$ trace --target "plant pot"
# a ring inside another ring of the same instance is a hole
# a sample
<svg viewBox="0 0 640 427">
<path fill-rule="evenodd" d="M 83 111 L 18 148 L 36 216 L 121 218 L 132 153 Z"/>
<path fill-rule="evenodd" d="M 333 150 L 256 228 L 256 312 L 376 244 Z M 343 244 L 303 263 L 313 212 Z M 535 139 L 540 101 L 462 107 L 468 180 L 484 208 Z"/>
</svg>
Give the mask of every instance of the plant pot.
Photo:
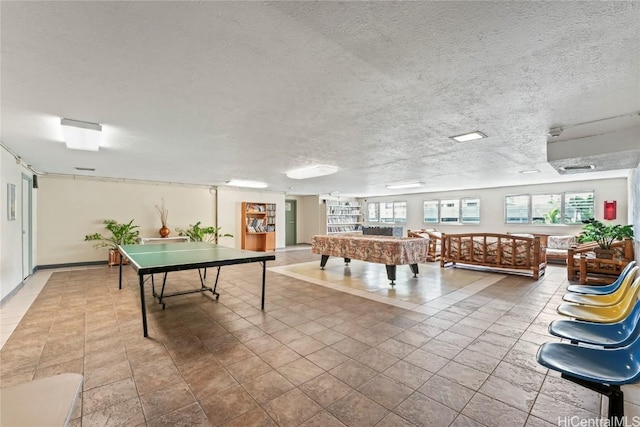
<svg viewBox="0 0 640 427">
<path fill-rule="evenodd" d="M 109 249 L 109 255 L 108 264 L 109 266 L 118 265 L 120 264 L 120 260 L 121 256 L 120 252 L 116 249 Z M 124 259 L 123 260 L 123 264 L 128 264 L 128 260 L 126 258 Z"/>
<path fill-rule="evenodd" d="M 168 227 L 164 226 L 159 230 L 160 237 L 164 238 L 168 237 L 170 233 L 170 229 Z"/>
<path fill-rule="evenodd" d="M 615 249 L 607 249 L 599 248 L 599 247 L 594 249 L 595 254 L 596 252 L 596 257 L 602 259 L 613 259 L 615 254 Z"/>
</svg>

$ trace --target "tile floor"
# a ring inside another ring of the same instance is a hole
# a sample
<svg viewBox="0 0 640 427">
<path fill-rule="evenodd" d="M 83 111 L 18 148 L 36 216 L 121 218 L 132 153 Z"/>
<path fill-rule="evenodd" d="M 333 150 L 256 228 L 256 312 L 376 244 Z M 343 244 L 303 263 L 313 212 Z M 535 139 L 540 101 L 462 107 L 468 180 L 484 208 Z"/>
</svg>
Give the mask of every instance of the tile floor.
<svg viewBox="0 0 640 427">
<path fill-rule="evenodd" d="M 389 288 L 383 266 L 354 262 L 348 267 L 331 261 L 324 273 L 319 270 L 319 257 L 304 249 L 278 253 L 267 274 L 267 304 L 264 312 L 259 310 L 261 269 L 257 264 L 222 268 L 218 303 L 202 293 L 170 298 L 164 311 L 148 297 L 149 338 L 142 338 L 137 278 L 132 269 L 125 268 L 125 287 L 118 291 L 118 269 L 109 267 L 39 272 L 0 310 L 4 346 L 0 351 L 0 380 L 3 387 L 62 372 L 79 372 L 86 379 L 70 425 L 177 426 L 276 426 L 566 426 L 570 420 L 595 420 L 600 412 L 601 397 L 564 380 L 534 362 L 539 343 L 552 340 L 546 330 L 567 285 L 563 268 L 551 267 L 537 283 L 528 278 L 457 269 L 440 270 L 436 264 L 422 266 L 417 280 L 399 267 L 396 289 Z M 193 271 L 170 274 L 170 288 L 197 287 L 198 277 Z M 627 416 L 640 416 L 640 393 L 636 387 L 625 388 Z"/>
</svg>

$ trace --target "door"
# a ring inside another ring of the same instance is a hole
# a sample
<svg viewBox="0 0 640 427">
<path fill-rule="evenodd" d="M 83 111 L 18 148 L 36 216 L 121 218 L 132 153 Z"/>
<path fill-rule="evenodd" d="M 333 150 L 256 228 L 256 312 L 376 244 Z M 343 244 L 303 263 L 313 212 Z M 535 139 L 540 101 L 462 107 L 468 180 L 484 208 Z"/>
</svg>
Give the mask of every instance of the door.
<svg viewBox="0 0 640 427">
<path fill-rule="evenodd" d="M 296 218 L 297 220 L 296 211 L 297 211 L 296 200 L 285 200 L 285 246 L 297 245 L 296 225 L 297 227 Z"/>
<path fill-rule="evenodd" d="M 25 279 L 32 274 L 33 265 L 32 254 L 32 178 L 27 175 L 23 174 L 21 184 L 21 209 L 22 247 L 22 278 Z"/>
</svg>

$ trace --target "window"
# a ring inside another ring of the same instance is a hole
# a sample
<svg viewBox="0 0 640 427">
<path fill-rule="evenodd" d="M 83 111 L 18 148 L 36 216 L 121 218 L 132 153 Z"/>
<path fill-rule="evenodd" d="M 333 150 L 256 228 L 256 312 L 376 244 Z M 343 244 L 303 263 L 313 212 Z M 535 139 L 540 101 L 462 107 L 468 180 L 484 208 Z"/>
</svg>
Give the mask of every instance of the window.
<svg viewBox="0 0 640 427">
<path fill-rule="evenodd" d="M 462 198 L 460 199 L 434 200 L 423 201 L 423 217 L 424 223 L 430 224 L 439 223 L 455 223 L 480 224 L 480 198 Z"/>
<path fill-rule="evenodd" d="M 373 222 L 378 222 L 379 220 L 379 204 L 377 203 L 368 203 L 367 207 L 368 209 L 368 215 L 367 217 L 368 221 Z"/>
<path fill-rule="evenodd" d="M 405 202 L 393 202 L 393 208 L 394 222 L 402 223 L 406 223 L 407 221 L 407 203 Z"/>
<path fill-rule="evenodd" d="M 505 196 L 505 222 L 510 225 L 519 223 L 530 224 L 580 224 L 584 219 L 594 218 L 594 192 L 571 192 L 569 193 L 523 195 Z"/>
<path fill-rule="evenodd" d="M 379 222 L 392 223 L 394 222 L 394 213 L 393 202 L 381 202 L 379 205 Z"/>
<path fill-rule="evenodd" d="M 460 206 L 460 199 L 453 199 L 449 200 L 440 200 L 440 222 L 445 223 L 459 222 Z"/>
<path fill-rule="evenodd" d="M 461 201 L 461 223 L 480 224 L 480 198 L 463 198 Z"/>
<path fill-rule="evenodd" d="M 439 200 L 431 200 L 423 202 L 423 207 L 424 223 L 439 223 Z"/>
<path fill-rule="evenodd" d="M 505 213 L 506 223 L 508 224 L 529 223 L 529 195 L 517 195 L 515 196 L 505 196 Z"/>
<path fill-rule="evenodd" d="M 564 222 L 567 224 L 580 224 L 584 220 L 594 218 L 594 196 L 593 192 L 584 192 L 580 193 L 565 193 L 564 198 Z"/>
<path fill-rule="evenodd" d="M 561 210 L 561 204 L 562 194 L 545 194 L 541 195 L 531 195 L 531 207 L 532 224 L 558 224 L 562 223 Z"/>
</svg>

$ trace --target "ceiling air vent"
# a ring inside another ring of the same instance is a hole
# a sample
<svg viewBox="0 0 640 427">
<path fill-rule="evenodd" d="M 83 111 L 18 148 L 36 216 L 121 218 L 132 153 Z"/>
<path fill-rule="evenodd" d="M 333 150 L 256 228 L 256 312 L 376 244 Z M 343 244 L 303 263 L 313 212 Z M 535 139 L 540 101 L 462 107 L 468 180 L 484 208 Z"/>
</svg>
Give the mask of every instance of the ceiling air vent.
<svg viewBox="0 0 640 427">
<path fill-rule="evenodd" d="M 95 168 L 83 167 L 75 167 L 76 170 L 81 171 L 95 171 Z"/>
<path fill-rule="evenodd" d="M 576 171 L 585 171 L 594 170 L 596 166 L 592 165 L 579 165 L 575 166 L 562 166 L 558 169 L 560 169 L 567 172 Z"/>
</svg>

